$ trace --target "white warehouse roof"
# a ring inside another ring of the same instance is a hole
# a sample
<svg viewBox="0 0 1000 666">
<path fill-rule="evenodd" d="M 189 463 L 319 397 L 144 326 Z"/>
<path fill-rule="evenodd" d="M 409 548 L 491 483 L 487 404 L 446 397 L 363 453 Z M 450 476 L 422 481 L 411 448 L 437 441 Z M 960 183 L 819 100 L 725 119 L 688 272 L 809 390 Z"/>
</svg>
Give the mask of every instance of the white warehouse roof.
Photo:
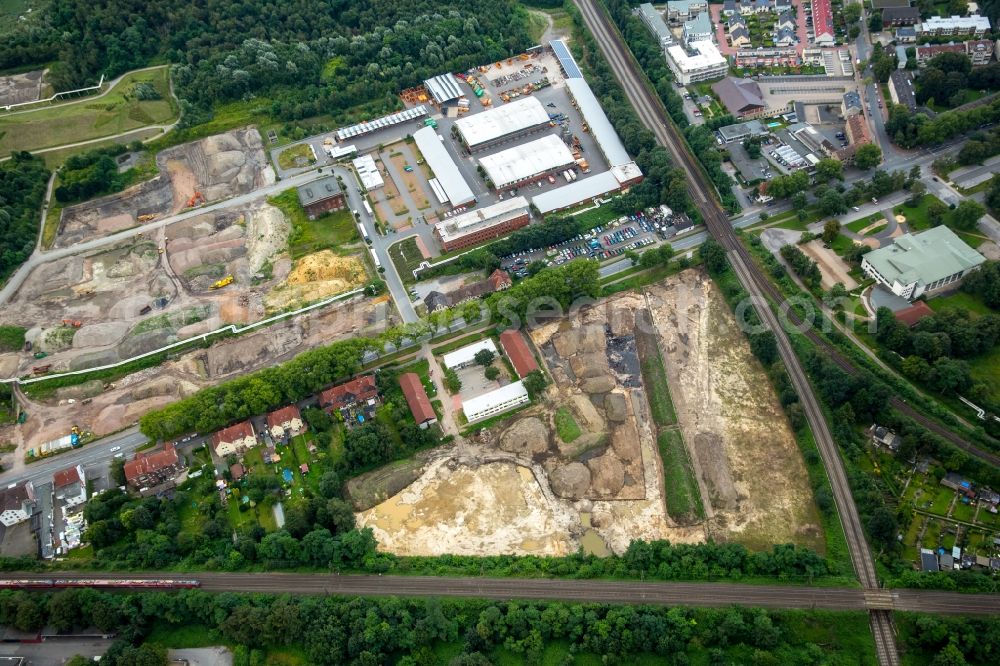
<svg viewBox="0 0 1000 666">
<path fill-rule="evenodd" d="M 343 141 L 350 138 L 366 134 L 376 130 L 388 127 L 419 118 L 427 114 L 426 109 L 422 104 L 418 106 L 372 120 L 341 128 L 336 131 L 338 141 Z"/>
<path fill-rule="evenodd" d="M 610 167 L 627 163 L 631 161 L 626 150 L 617 133 L 603 110 L 598 100 L 585 80 L 581 78 L 574 78 L 565 80 L 566 85 L 577 104 L 584 119 L 590 127 L 592 133 Z"/>
<path fill-rule="evenodd" d="M 446 220 L 435 225 L 440 238 L 446 243 L 483 228 L 488 228 L 525 214 L 528 210 L 528 200 L 522 196 L 517 196 L 499 202 L 493 205 L 482 208 L 477 208 Z"/>
<path fill-rule="evenodd" d="M 449 353 L 443 355 L 442 360 L 445 367 L 449 369 L 467 364 L 473 362 L 475 354 L 483 350 L 488 350 L 497 355 L 497 349 L 491 337 L 471 344 Z"/>
<path fill-rule="evenodd" d="M 553 190 L 547 191 L 532 198 L 532 202 L 541 215 L 571 207 L 577 204 L 619 189 L 620 185 L 614 174 L 610 171 L 606 171 L 573 182 Z"/>
<path fill-rule="evenodd" d="M 441 104 L 461 96 L 462 92 L 455 77 L 451 73 L 439 75 L 424 81 L 424 86 L 437 103 Z"/>
<path fill-rule="evenodd" d="M 462 409 L 467 419 L 470 423 L 510 410 L 522 404 L 528 403 L 530 399 L 522 381 L 517 381 L 471 399 L 463 401 Z"/>
<path fill-rule="evenodd" d="M 369 153 L 352 160 L 352 162 L 365 190 L 368 191 L 384 186 L 384 181 L 373 158 Z"/>
<path fill-rule="evenodd" d="M 575 165 L 573 156 L 566 144 L 557 136 L 550 134 L 529 143 L 516 146 L 500 152 L 480 158 L 479 162 L 497 190 L 552 170 Z"/>
<path fill-rule="evenodd" d="M 472 148 L 520 131 L 548 123 L 551 119 L 539 100 L 529 96 L 488 110 L 458 119 L 454 123 L 468 146 Z"/>
<path fill-rule="evenodd" d="M 412 134 L 417 146 L 450 202 L 454 206 L 460 206 L 475 200 L 475 195 L 444 145 L 442 140 L 432 127 L 425 127 Z"/>
</svg>

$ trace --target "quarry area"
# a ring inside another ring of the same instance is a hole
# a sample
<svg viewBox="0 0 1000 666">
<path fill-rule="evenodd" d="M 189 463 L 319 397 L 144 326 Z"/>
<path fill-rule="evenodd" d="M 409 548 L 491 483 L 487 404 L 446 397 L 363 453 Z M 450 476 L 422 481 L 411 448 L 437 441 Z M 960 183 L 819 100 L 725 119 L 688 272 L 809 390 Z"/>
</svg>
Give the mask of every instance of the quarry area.
<svg viewBox="0 0 1000 666">
<path fill-rule="evenodd" d="M 216 135 L 161 151 L 156 158 L 159 175 L 124 191 L 69 207 L 62 211 L 55 247 L 69 247 L 90 239 L 97 238 L 199 205 L 250 192 L 255 189 L 276 182 L 273 170 L 267 163 L 260 135 L 254 127 Z"/>
<path fill-rule="evenodd" d="M 756 548 L 789 541 L 823 549 L 822 537 L 803 461 L 774 391 L 716 287 L 701 273 L 691 269 L 643 292 L 621 294 L 529 332 L 551 381 L 543 398 L 480 433 L 352 481 L 349 486 L 361 526 L 372 527 L 381 549 L 404 555 L 469 554 L 518 554 L 563 555 L 581 548 L 591 554 L 622 553 L 632 539 L 666 539 L 672 542 L 737 541 Z M 706 511 L 705 519 L 674 521 L 665 502 L 665 479 L 637 351 L 636 332 L 657 335 L 666 356 L 670 389 Z M 637 331 L 653 320 L 653 331 Z M 575 433 L 567 435 L 567 422 L 575 424 Z"/>
</svg>

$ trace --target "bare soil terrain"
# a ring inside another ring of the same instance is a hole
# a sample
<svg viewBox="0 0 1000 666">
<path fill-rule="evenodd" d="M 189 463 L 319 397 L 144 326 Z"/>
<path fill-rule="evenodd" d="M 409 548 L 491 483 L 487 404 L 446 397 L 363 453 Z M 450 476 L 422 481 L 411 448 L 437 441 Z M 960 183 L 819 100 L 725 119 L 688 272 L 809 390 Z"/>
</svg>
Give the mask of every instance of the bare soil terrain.
<svg viewBox="0 0 1000 666">
<path fill-rule="evenodd" d="M 136 422 L 144 413 L 186 396 L 202 388 L 287 360 L 308 349 L 329 344 L 340 339 L 378 334 L 385 327 L 384 308 L 378 308 L 368 299 L 355 297 L 343 303 L 338 303 L 265 328 L 222 341 L 208 348 L 189 351 L 159 366 L 134 373 L 108 385 L 99 380 L 57 390 L 51 398 L 43 400 L 23 399 L 29 416 L 25 424 L 4 429 L 0 434 L 0 440 L 19 443 L 18 456 L 42 443 L 67 434 L 74 424 L 99 436 L 115 432 Z"/>
<path fill-rule="evenodd" d="M 255 128 L 236 130 L 167 149 L 156 155 L 159 175 L 124 191 L 63 209 L 58 235 L 55 242 L 56 247 L 68 247 L 80 242 L 137 226 L 143 220 L 176 213 L 187 207 L 198 192 L 202 195 L 194 204 L 216 201 L 248 192 L 274 182 L 274 174 L 266 159 L 260 135 Z"/>
<path fill-rule="evenodd" d="M 824 248 L 820 240 L 814 240 L 800 246 L 801 250 L 810 258 L 816 262 L 821 274 L 821 287 L 825 290 L 829 290 L 838 282 L 842 283 L 847 290 L 853 290 L 858 286 L 858 282 L 848 274 L 849 267 L 832 249 Z"/>
<path fill-rule="evenodd" d="M 749 345 L 717 287 L 700 271 L 690 269 L 646 290 L 649 306 L 661 343 L 672 396 L 684 438 L 696 470 L 708 518 L 707 531 L 714 539 L 738 541 L 754 548 L 766 548 L 775 543 L 799 543 L 823 552 L 824 542 L 805 466 L 791 429 L 763 368 L 751 353 Z"/>
<path fill-rule="evenodd" d="M 9 75 L 0 77 L 0 106 L 33 102 L 40 98 L 43 84 L 43 70 L 38 70 L 17 74 Z"/>
</svg>

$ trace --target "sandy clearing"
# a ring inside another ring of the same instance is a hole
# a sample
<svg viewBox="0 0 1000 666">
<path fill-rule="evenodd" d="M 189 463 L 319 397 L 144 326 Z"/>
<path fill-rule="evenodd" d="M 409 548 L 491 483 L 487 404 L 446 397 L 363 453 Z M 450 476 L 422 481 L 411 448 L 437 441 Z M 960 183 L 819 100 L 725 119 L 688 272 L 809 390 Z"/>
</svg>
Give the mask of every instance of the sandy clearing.
<svg viewBox="0 0 1000 666">
<path fill-rule="evenodd" d="M 857 281 L 848 274 L 848 267 L 833 250 L 824 248 L 819 240 L 814 240 L 800 246 L 803 252 L 817 263 L 821 276 L 821 286 L 824 290 L 828 290 L 839 281 L 849 291 L 855 289 L 858 285 Z"/>
<path fill-rule="evenodd" d="M 823 551 L 824 544 L 806 470 L 793 434 L 764 370 L 752 355 L 747 342 L 717 287 L 700 271 L 690 269 L 646 289 L 667 370 L 669 385 L 680 425 L 703 485 L 708 485 L 707 499 L 715 509 L 715 517 L 708 522 L 709 535 L 718 540 L 734 540 L 755 548 L 770 548 L 770 544 L 793 542 Z"/>
</svg>

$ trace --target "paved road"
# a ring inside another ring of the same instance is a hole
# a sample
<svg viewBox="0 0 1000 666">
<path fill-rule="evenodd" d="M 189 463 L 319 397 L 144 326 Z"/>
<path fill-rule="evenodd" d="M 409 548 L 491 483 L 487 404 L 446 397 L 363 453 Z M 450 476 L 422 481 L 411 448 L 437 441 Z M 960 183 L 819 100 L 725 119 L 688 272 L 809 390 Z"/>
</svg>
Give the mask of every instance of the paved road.
<svg viewBox="0 0 1000 666">
<path fill-rule="evenodd" d="M 90 443 L 80 448 L 36 462 L 25 465 L 22 460 L 13 467 L 0 473 L 0 486 L 30 480 L 35 484 L 51 481 L 53 475 L 56 471 L 83 464 L 85 471 L 90 468 L 97 472 L 96 476 L 106 476 L 111 460 L 115 454 L 109 450 L 114 447 L 120 447 L 126 458 L 130 458 L 137 448 L 148 442 L 147 438 L 139 432 L 136 426 Z"/>
<path fill-rule="evenodd" d="M 557 579 L 351 575 L 324 573 L 230 573 L 206 572 L 176 575 L 159 572 L 134 573 L 83 572 L 74 571 L 39 574 L 15 572 L 0 573 L 0 580 L 62 578 L 115 580 L 176 579 L 197 579 L 204 590 L 215 592 L 244 592 L 408 597 L 455 597 L 506 600 L 557 600 L 579 602 L 727 607 L 734 605 L 779 609 L 821 609 L 845 611 L 889 606 L 898 611 L 991 615 L 1000 614 L 1000 595 L 979 595 L 905 589 L 880 591 L 874 595 L 857 588 L 780 585 L 749 585 L 730 583 L 658 582 Z"/>
</svg>

